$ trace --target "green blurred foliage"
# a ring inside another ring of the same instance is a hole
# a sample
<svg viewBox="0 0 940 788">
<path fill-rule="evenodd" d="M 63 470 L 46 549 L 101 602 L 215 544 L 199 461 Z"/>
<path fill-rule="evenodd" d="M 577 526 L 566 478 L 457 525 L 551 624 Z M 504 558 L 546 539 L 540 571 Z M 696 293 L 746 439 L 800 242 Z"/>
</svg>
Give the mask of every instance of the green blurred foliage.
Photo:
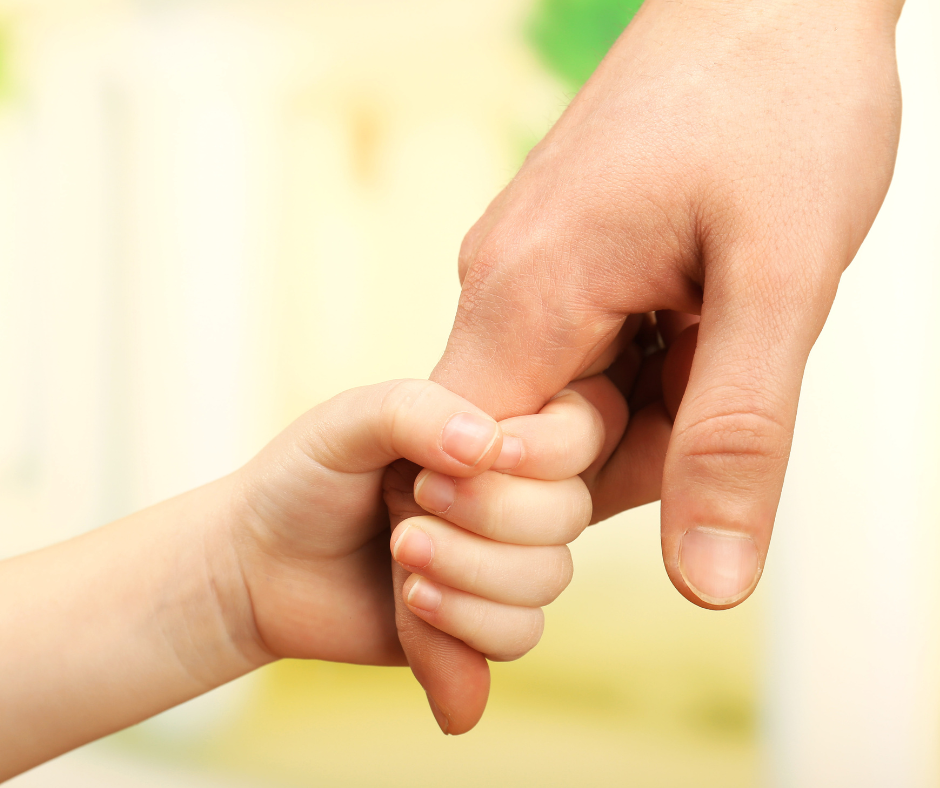
<svg viewBox="0 0 940 788">
<path fill-rule="evenodd" d="M 538 0 L 527 31 L 527 38 L 550 70 L 577 90 L 593 72 L 611 46 L 641 6 L 643 0 Z"/>
</svg>

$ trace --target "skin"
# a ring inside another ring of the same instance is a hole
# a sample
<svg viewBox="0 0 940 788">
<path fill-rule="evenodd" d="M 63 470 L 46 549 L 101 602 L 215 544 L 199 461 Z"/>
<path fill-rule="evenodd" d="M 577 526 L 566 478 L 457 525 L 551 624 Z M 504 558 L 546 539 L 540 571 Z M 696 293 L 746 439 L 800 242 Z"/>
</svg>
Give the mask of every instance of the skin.
<svg viewBox="0 0 940 788">
<path fill-rule="evenodd" d="M 446 352 L 431 377 L 501 419 L 538 411 L 555 391 L 586 373 L 606 369 L 636 405 L 629 427 L 602 472 L 586 479 L 597 512 L 605 516 L 661 496 L 663 560 L 671 581 L 689 601 L 711 610 L 735 606 L 751 595 L 764 568 L 789 453 L 804 365 L 830 310 L 841 275 L 852 260 L 881 206 L 891 179 L 898 142 L 901 104 L 893 42 L 901 0 L 648 0 L 586 86 L 465 238 L 460 254 L 461 300 Z M 470 730 L 485 708 L 488 670 L 480 654 L 417 629 L 400 605 L 398 625 L 408 660 L 450 732 Z M 652 364 L 637 372 L 632 316 L 654 312 L 668 352 L 659 358 L 659 398 Z M 414 503 L 390 500 L 393 521 Z"/>
<path fill-rule="evenodd" d="M 650 0 L 570 108 L 466 238 L 459 261 L 463 290 L 454 331 L 433 379 L 470 400 L 456 403 L 441 389 L 415 382 L 350 393 L 312 412 L 239 473 L 69 542 L 0 564 L 0 618 L 0 631 L 19 647 L 0 654 L 0 780 L 180 702 L 283 656 L 412 666 L 445 733 L 469 730 L 483 713 L 489 684 L 486 657 L 510 660 L 532 647 L 542 631 L 539 605 L 555 597 L 571 577 L 563 543 L 588 522 L 662 495 L 664 564 L 681 594 L 706 608 L 732 607 L 752 592 L 763 567 L 788 454 L 803 366 L 831 305 L 839 279 L 871 225 L 890 182 L 901 115 L 892 36 L 902 2 L 889 0 Z M 470 402 L 503 420 L 511 448 L 503 455 L 503 431 L 461 461 L 443 451 L 443 425 L 459 412 L 486 418 Z M 541 432 L 525 419 L 564 416 L 563 402 L 547 400 L 570 381 L 604 370 L 566 395 L 585 433 Z M 443 509 L 420 466 L 454 480 L 454 503 Z M 557 442 L 600 447 L 597 459 L 549 448 L 557 468 L 539 450 Z M 390 599 L 383 492 L 391 514 L 394 598 Z M 536 483 L 561 482 L 568 471 L 582 475 L 562 492 L 566 508 Z M 496 502 L 517 496 L 526 503 L 502 520 Z M 656 312 L 655 340 L 637 315 Z M 492 466 L 524 485 L 485 475 Z"/>
<path fill-rule="evenodd" d="M 503 455 L 503 428 L 469 402 L 429 381 L 396 381 L 346 392 L 308 412 L 235 474 L 70 541 L 0 563 L 0 630 L 7 648 L 0 649 L 0 782 L 73 748 L 133 724 L 275 660 L 286 657 L 384 665 L 406 664 L 396 629 L 389 562 L 389 520 L 382 499 L 383 476 L 387 465 L 404 457 L 429 469 L 460 492 L 451 508 L 462 528 L 430 514 L 400 524 L 391 541 L 394 554 L 409 561 L 410 588 L 424 582 L 423 594 L 410 594 L 413 603 L 437 594 L 437 604 L 416 609 L 435 626 L 495 659 L 515 659 L 533 647 L 542 633 L 542 606 L 553 600 L 571 580 L 571 557 L 566 545 L 591 521 L 591 500 L 585 484 L 558 453 L 539 454 L 557 440 L 578 447 L 577 465 L 589 466 L 606 441 L 608 423 L 589 397 L 610 384 L 580 383 L 588 396 L 570 392 L 559 398 L 550 415 L 524 418 L 522 441 Z M 490 471 L 521 454 L 548 482 Z M 522 533 L 517 520 L 491 516 L 502 507 L 525 512 L 530 521 Z M 552 520 L 551 535 L 540 536 L 536 523 Z"/>
</svg>

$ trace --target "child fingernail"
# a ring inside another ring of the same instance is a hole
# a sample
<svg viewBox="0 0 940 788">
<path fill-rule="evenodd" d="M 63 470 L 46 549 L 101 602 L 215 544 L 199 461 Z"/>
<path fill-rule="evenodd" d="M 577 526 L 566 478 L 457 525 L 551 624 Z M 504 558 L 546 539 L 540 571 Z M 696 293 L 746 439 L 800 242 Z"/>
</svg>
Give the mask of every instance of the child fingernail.
<svg viewBox="0 0 940 788">
<path fill-rule="evenodd" d="M 424 568 L 429 564 L 433 556 L 433 545 L 429 536 L 424 531 L 417 527 L 409 525 L 395 543 L 393 550 L 393 556 L 398 563 L 417 568 Z"/>
<path fill-rule="evenodd" d="M 757 582 L 760 572 L 759 557 L 756 545 L 750 537 L 741 533 L 705 528 L 697 528 L 684 533 L 680 547 L 679 558 L 680 572 L 691 590 L 703 601 L 716 605 L 732 604 L 747 594 Z"/>
<path fill-rule="evenodd" d="M 523 444 L 521 439 L 514 436 L 504 435 L 502 445 L 501 451 L 497 459 L 491 467 L 494 470 L 510 470 L 516 467 L 521 460 Z"/>
<path fill-rule="evenodd" d="M 422 577 L 418 577 L 408 592 L 406 600 L 410 607 L 414 607 L 427 612 L 433 612 L 440 606 L 442 599 L 442 594 L 439 588 L 434 584 Z"/>
<path fill-rule="evenodd" d="M 417 481 L 414 492 L 416 502 L 427 511 L 437 514 L 445 514 L 455 502 L 456 494 L 456 483 L 453 478 L 434 472 L 429 472 Z"/>
<path fill-rule="evenodd" d="M 465 465 L 475 466 L 489 451 L 499 434 L 499 429 L 494 421 L 472 413 L 458 413 L 451 417 L 445 426 L 442 435 L 442 448 L 444 452 Z"/>
</svg>

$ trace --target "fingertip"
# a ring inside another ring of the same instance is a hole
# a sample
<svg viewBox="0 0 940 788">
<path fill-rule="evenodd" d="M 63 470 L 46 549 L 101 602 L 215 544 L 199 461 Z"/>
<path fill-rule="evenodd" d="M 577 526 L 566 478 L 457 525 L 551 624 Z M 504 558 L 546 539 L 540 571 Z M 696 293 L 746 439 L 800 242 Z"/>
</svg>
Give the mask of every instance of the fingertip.
<svg viewBox="0 0 940 788">
<path fill-rule="evenodd" d="M 677 559 L 678 573 L 693 596 L 701 603 L 712 608 L 723 609 L 735 606 L 751 595 L 762 573 L 762 564 L 758 547 L 748 534 L 718 528 L 696 527 L 685 532 L 680 540 Z"/>
<path fill-rule="evenodd" d="M 430 694 L 426 693 L 427 700 L 430 708 L 435 719 L 442 732 L 446 735 L 448 735 L 449 731 L 450 722 L 447 716 L 440 708 L 431 696 Z"/>
<path fill-rule="evenodd" d="M 535 414 L 510 418 L 499 423 L 503 434 L 503 448 L 490 469 L 513 475 L 546 480 L 561 480 L 580 474 L 594 462 L 609 439 L 615 443 L 627 420 L 624 400 L 609 379 L 601 374 L 592 378 L 576 381 L 557 393 Z"/>
<path fill-rule="evenodd" d="M 440 444 L 444 453 L 471 469 L 475 469 L 480 466 L 488 467 L 500 452 L 502 435 L 499 427 L 495 420 L 480 414 L 469 412 L 459 412 L 450 417 L 442 430 Z"/>
<path fill-rule="evenodd" d="M 434 547 L 433 542 L 427 532 L 415 524 L 415 519 L 402 522 L 393 533 L 390 545 L 392 556 L 401 566 L 417 569 L 423 569 L 430 564 L 434 556 Z"/>
<path fill-rule="evenodd" d="M 491 466 L 491 470 L 504 471 L 510 471 L 518 467 L 522 461 L 524 448 L 523 440 L 518 437 L 504 434 L 500 452 L 496 459 Z"/>
<path fill-rule="evenodd" d="M 412 611 L 427 614 L 434 613 L 440 608 L 443 598 L 443 593 L 440 587 L 436 584 L 419 575 L 412 575 L 406 582 L 403 588 L 403 599 Z"/>
<path fill-rule="evenodd" d="M 414 487 L 414 499 L 424 510 L 437 515 L 445 515 L 454 505 L 457 493 L 456 480 L 452 477 L 433 471 L 425 469 L 416 477 Z"/>
<path fill-rule="evenodd" d="M 511 662 L 522 658 L 532 651 L 539 643 L 544 633 L 545 623 L 544 609 L 538 608 L 530 611 L 529 623 L 531 630 L 521 641 L 520 645 L 515 649 L 506 652 L 494 653 L 486 655 L 489 660 L 497 662 Z"/>
<path fill-rule="evenodd" d="M 788 461 L 802 377 L 808 355 L 821 324 L 811 316 L 818 303 L 780 302 L 767 288 L 746 286 L 735 276 L 711 280 L 705 292 L 700 324 L 686 328 L 670 346 L 670 361 L 664 368 L 664 397 L 676 418 L 663 473 L 662 502 L 663 555 L 673 584 L 691 602 L 710 609 L 732 608 L 748 597 L 757 586 L 769 545 Z M 740 272 L 733 264 L 725 270 Z"/>
<path fill-rule="evenodd" d="M 430 709 L 442 733 L 448 736 L 457 736 L 467 733 L 478 724 L 484 713 L 489 692 L 490 682 L 489 668 L 485 658 L 478 654 L 479 662 L 475 671 L 465 673 L 462 677 L 464 685 L 460 698 L 448 703 L 436 697 L 426 690 L 426 695 Z"/>
</svg>

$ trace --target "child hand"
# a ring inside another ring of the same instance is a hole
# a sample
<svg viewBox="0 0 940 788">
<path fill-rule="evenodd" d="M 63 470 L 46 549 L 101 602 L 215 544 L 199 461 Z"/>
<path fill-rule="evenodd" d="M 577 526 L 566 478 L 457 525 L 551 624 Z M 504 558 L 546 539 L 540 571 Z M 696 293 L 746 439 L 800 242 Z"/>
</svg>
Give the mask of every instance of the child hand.
<svg viewBox="0 0 940 788">
<path fill-rule="evenodd" d="M 389 665 L 406 663 L 397 628 L 382 483 L 388 464 L 403 456 L 428 468 L 418 497 L 430 506 L 436 478 L 454 479 L 455 501 L 446 514 L 474 534 L 432 517 L 422 521 L 434 549 L 421 571 L 443 585 L 441 603 L 427 618 L 499 658 L 515 657 L 537 640 L 542 618 L 534 606 L 555 597 L 570 577 L 570 560 L 562 544 L 586 524 L 590 509 L 582 493 L 560 482 L 555 493 L 494 473 L 478 487 L 456 487 L 494 466 L 530 473 L 541 455 L 531 438 L 506 444 L 496 422 L 460 397 L 429 381 L 398 381 L 346 392 L 304 415 L 238 472 L 68 541 L 0 562 L 0 629 L 15 647 L 0 651 L 0 781 L 87 742 L 126 727 L 231 680 L 279 656 Z M 422 564 L 411 537 L 395 540 L 398 557 Z M 555 495 L 553 511 L 542 511 L 541 495 Z M 413 617 L 421 625 L 469 650 L 467 645 Z M 499 542 L 499 538 L 544 545 L 525 548 Z M 538 521 L 516 517 L 531 505 Z M 545 525 L 554 528 L 552 538 L 533 535 Z M 420 585 L 410 598 L 416 610 L 422 594 Z"/>
<path fill-rule="evenodd" d="M 623 396 L 606 376 L 598 376 L 574 383 L 550 401 L 538 414 L 508 419 L 499 424 L 504 436 L 500 457 L 488 470 L 473 477 L 453 478 L 435 470 L 421 470 L 407 462 L 395 463 L 386 475 L 386 501 L 393 518 L 392 553 L 398 564 L 392 568 L 401 595 L 396 599 L 399 635 L 413 671 L 426 692 L 438 723 L 446 733 L 463 733 L 477 723 L 490 681 L 485 657 L 496 660 L 515 659 L 530 650 L 541 637 L 544 618 L 540 607 L 554 600 L 571 579 L 572 565 L 567 545 L 592 521 L 591 496 L 579 473 L 592 473 L 610 457 L 626 427 L 627 409 Z"/>
<path fill-rule="evenodd" d="M 503 437 L 495 421 L 465 400 L 428 381 L 407 380 L 391 382 L 345 392 L 305 414 L 235 475 L 231 536 L 244 586 L 244 598 L 236 600 L 231 614 L 250 611 L 254 639 L 263 658 L 289 657 L 387 665 L 406 664 L 395 625 L 388 542 L 388 514 L 382 502 L 382 478 L 387 464 L 404 457 L 449 478 L 468 479 L 490 468 L 500 455 Z M 517 589 L 525 572 L 546 575 L 546 561 L 552 565 L 551 577 L 542 580 L 539 593 L 524 598 L 533 605 L 561 590 L 571 573 L 566 548 L 543 548 L 538 558 L 515 558 L 520 548 L 507 545 L 484 558 L 504 565 L 519 564 L 520 580 L 511 588 L 501 586 L 483 572 L 477 585 L 463 583 L 498 610 L 521 599 Z M 441 520 L 434 534 L 440 545 L 436 567 L 457 586 L 459 572 L 468 568 L 453 551 L 467 547 L 454 528 L 448 542 L 443 534 L 448 525 Z M 484 634 L 489 653 L 514 654 L 521 646 L 514 631 L 488 628 Z M 465 633 L 477 625 L 477 608 L 447 603 L 446 627 Z M 583 493 L 556 522 L 567 538 L 572 517 L 583 527 L 589 517 L 591 503 Z M 527 488 L 516 493 L 518 499 L 533 492 Z M 472 513 L 465 512 L 463 521 L 476 521 Z M 448 568 L 439 563 L 449 556 L 453 563 Z M 496 505 L 495 487 L 489 503 Z"/>
<path fill-rule="evenodd" d="M 0 630 L 15 648 L 0 649 L 0 781 L 87 742 L 126 727 L 231 680 L 281 656 L 389 665 L 406 663 L 396 629 L 388 542 L 389 520 L 382 498 L 382 477 L 388 464 L 404 456 L 451 478 L 469 478 L 491 467 L 500 455 L 503 437 L 495 421 L 460 397 L 429 381 L 398 381 L 346 392 L 307 413 L 236 473 L 68 541 L 0 563 L 0 625 Z M 447 622 L 459 632 L 470 628 L 468 611 L 454 610 Z M 497 638 L 491 647 L 498 651 L 512 650 Z M 493 592 L 481 587 L 481 599 Z"/>
</svg>

